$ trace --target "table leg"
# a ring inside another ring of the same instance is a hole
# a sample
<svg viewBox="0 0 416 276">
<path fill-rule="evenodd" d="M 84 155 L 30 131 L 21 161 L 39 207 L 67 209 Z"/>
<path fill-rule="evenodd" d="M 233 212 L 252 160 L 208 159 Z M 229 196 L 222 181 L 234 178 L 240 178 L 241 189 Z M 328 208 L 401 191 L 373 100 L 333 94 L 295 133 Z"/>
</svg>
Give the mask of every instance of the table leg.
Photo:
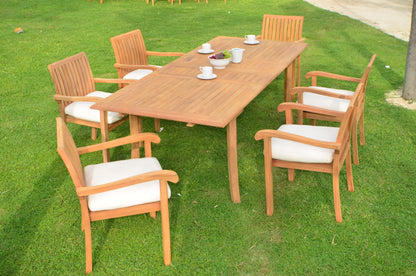
<svg viewBox="0 0 416 276">
<path fill-rule="evenodd" d="M 230 188 L 231 200 L 235 203 L 239 203 L 241 202 L 240 198 L 239 187 L 238 173 L 237 150 L 237 128 L 236 117 L 227 125 L 227 146 L 228 166 L 229 178 Z"/>
<path fill-rule="evenodd" d="M 108 131 L 109 133 L 108 126 L 108 119 L 107 112 L 105 111 L 100 111 L 100 122 L 101 126 L 100 127 L 102 139 L 102 142 L 107 142 L 108 140 Z M 103 162 L 109 162 L 110 160 L 110 156 L 109 149 L 104 149 L 103 152 Z"/>
<path fill-rule="evenodd" d="M 295 85 L 294 86 L 295 76 L 295 67 L 296 59 L 294 59 L 290 65 L 285 69 L 285 81 L 284 88 L 285 92 L 284 97 L 284 101 L 287 102 L 291 101 L 291 96 L 290 94 L 291 90 Z"/>
<path fill-rule="evenodd" d="M 142 133 L 143 124 L 142 123 L 142 118 L 139 116 L 133 115 L 129 115 L 130 129 L 130 134 L 132 135 Z M 140 151 L 141 143 L 133 143 L 131 146 L 131 158 L 140 158 Z"/>
</svg>

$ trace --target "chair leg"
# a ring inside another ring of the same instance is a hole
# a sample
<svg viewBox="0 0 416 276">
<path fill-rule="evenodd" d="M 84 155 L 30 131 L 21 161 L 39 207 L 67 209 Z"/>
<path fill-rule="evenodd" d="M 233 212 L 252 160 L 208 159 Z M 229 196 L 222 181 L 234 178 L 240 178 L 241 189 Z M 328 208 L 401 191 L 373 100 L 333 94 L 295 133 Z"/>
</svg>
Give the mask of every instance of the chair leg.
<svg viewBox="0 0 416 276">
<path fill-rule="evenodd" d="M 293 169 L 288 169 L 288 179 L 289 181 L 293 181 L 295 176 L 295 170 Z"/>
<path fill-rule="evenodd" d="M 161 197 L 160 195 L 161 203 L 161 215 L 162 231 L 163 247 L 164 261 L 165 265 L 170 265 L 171 263 L 171 256 L 170 235 L 169 215 L 168 204 L 167 181 L 159 181 L 161 182 L 160 189 Z"/>
<path fill-rule="evenodd" d="M 108 135 L 109 130 L 108 129 L 108 119 L 107 112 L 105 111 L 100 111 L 100 115 L 101 129 L 102 142 L 107 142 L 109 138 Z M 109 149 L 105 149 L 104 151 L 103 149 L 103 161 L 105 162 L 109 162 L 110 160 L 110 154 Z"/>
<path fill-rule="evenodd" d="M 156 119 L 155 117 L 154 122 L 155 133 L 156 132 L 160 132 L 161 125 L 160 124 L 160 119 Z"/>
<path fill-rule="evenodd" d="M 266 211 L 267 215 L 272 216 L 274 211 L 274 207 L 273 190 L 273 176 L 272 167 L 270 163 L 270 167 L 268 164 L 265 168 L 265 180 L 266 200 Z"/>
<path fill-rule="evenodd" d="M 340 223 L 342 222 L 341 205 L 340 201 L 339 182 L 339 170 L 336 171 L 338 172 L 333 172 L 333 195 L 335 214 L 336 220 L 339 224 Z"/>
<path fill-rule="evenodd" d="M 298 110 L 297 113 L 297 123 L 301 125 L 303 125 L 303 112 L 302 110 Z"/>
<path fill-rule="evenodd" d="M 86 274 L 89 274 L 91 271 L 92 273 L 92 253 L 91 234 L 91 226 L 89 221 L 85 226 L 84 224 L 85 242 L 86 260 Z"/>
<path fill-rule="evenodd" d="M 358 139 L 357 126 L 355 123 L 352 128 L 352 142 L 353 158 L 353 162 L 355 165 L 359 165 L 358 145 Z"/>
<path fill-rule="evenodd" d="M 156 212 L 151 212 L 149 213 L 150 217 L 155 218 L 156 218 Z"/>
<path fill-rule="evenodd" d="M 271 143 L 270 139 L 265 139 L 264 142 L 265 153 L 264 155 L 265 177 L 265 181 L 266 203 L 266 211 L 267 215 L 272 216 L 274 211 L 273 192 L 273 169 L 272 165 L 271 148 Z"/>
<path fill-rule="evenodd" d="M 354 192 L 353 176 L 352 172 L 351 155 L 351 154 L 350 150 L 349 150 L 346 157 L 346 169 L 347 177 L 348 189 L 350 192 Z"/>
<path fill-rule="evenodd" d="M 301 59 L 300 54 L 297 58 L 297 84 L 298 88 L 300 85 L 300 71 L 301 65 L 300 61 L 301 63 Z"/>
<path fill-rule="evenodd" d="M 312 126 L 316 125 L 316 120 L 314 119 L 310 119 L 310 125 L 314 125 Z"/>
<path fill-rule="evenodd" d="M 360 145 L 365 145 L 365 141 L 364 124 L 364 110 L 363 110 L 360 117 L 359 122 L 359 126 L 360 132 L 359 130 L 360 136 Z"/>
<path fill-rule="evenodd" d="M 97 138 L 97 128 L 92 127 L 91 130 L 91 138 L 92 140 L 96 140 Z"/>
</svg>

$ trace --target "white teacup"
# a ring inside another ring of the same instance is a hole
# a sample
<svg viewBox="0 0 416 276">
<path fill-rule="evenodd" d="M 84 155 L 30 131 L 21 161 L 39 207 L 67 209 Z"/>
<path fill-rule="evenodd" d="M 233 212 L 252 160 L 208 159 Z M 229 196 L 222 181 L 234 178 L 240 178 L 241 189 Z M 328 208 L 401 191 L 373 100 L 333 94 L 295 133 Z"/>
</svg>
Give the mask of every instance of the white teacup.
<svg viewBox="0 0 416 276">
<path fill-rule="evenodd" d="M 202 76 L 205 77 L 211 77 L 213 73 L 213 68 L 210 66 L 201 66 L 200 69 L 201 73 L 202 71 Z"/>
<path fill-rule="evenodd" d="M 209 43 L 206 43 L 202 44 L 202 51 L 205 52 L 209 52 L 211 49 L 211 45 Z"/>
<path fill-rule="evenodd" d="M 248 43 L 252 43 L 256 42 L 256 35 L 245 35 L 246 40 Z"/>
<path fill-rule="evenodd" d="M 234 63 L 241 63 L 242 59 L 243 53 L 245 50 L 245 49 L 238 48 L 234 48 L 230 50 L 231 54 L 232 54 L 231 61 Z"/>
</svg>

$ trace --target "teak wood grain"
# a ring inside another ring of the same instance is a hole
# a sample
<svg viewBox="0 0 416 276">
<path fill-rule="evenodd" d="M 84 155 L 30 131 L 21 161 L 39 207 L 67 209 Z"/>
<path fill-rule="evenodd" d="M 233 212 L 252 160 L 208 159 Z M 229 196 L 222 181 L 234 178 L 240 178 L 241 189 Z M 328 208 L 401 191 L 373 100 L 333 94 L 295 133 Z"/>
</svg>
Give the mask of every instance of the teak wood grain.
<svg viewBox="0 0 416 276">
<path fill-rule="evenodd" d="M 226 37 L 220 36 L 209 41 L 216 54 L 225 49 L 244 48 L 243 61 L 238 64 L 231 63 L 224 69 L 213 69 L 218 78 L 211 80 L 201 80 L 196 77 L 200 72 L 200 66 L 210 66 L 208 55 L 199 54 L 197 48 L 142 79 L 131 84 L 118 91 L 111 96 L 96 103 L 92 108 L 108 111 L 115 111 L 125 114 L 130 114 L 131 133 L 140 132 L 140 117 L 149 117 L 224 128 L 227 127 L 227 138 L 230 188 L 233 202 L 240 202 L 237 165 L 236 132 L 236 118 L 251 101 L 280 74 L 285 70 L 285 99 L 290 97 L 290 90 L 294 85 L 294 77 L 291 70 L 296 58 L 307 48 L 307 43 L 299 43 L 261 40 L 258 45 L 245 45 L 244 38 Z"/>
</svg>

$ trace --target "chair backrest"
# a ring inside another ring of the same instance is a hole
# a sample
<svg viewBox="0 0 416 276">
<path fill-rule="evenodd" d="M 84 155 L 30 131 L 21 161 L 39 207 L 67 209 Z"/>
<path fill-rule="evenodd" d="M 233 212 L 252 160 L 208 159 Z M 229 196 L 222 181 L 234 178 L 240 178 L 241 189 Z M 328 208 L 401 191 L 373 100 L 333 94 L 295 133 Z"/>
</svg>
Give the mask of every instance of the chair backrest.
<svg viewBox="0 0 416 276">
<path fill-rule="evenodd" d="M 344 145 L 349 144 L 349 143 L 351 136 L 351 132 L 356 116 L 360 116 L 354 111 L 358 110 L 360 103 L 361 103 L 364 96 L 364 83 L 360 82 L 357 87 L 354 94 L 352 99 L 350 101 L 349 105 L 345 114 L 341 122 L 339 131 L 337 139 L 337 143 L 338 142 Z"/>
<path fill-rule="evenodd" d="M 298 41 L 302 39 L 302 32 L 304 16 L 291 16 L 273 15 L 269 15 L 265 14 L 263 18 L 262 33 L 262 39 L 270 40 L 287 41 L 291 42 Z"/>
<path fill-rule="evenodd" d="M 365 71 L 361 79 L 361 83 L 362 81 L 364 85 L 364 94 L 365 92 L 365 91 L 368 79 L 369 74 L 371 70 L 371 69 L 376 57 L 376 54 L 374 54 L 370 60 L 370 62 L 369 62 Z"/>
<path fill-rule="evenodd" d="M 82 52 L 75 55 L 62 60 L 52 64 L 48 65 L 48 68 L 55 86 L 56 94 L 64 96 L 84 96 L 94 91 L 95 91 L 95 83 L 93 79 L 92 71 L 86 55 L 84 52 Z M 70 103 L 68 102 L 63 104 L 66 105 Z"/>
<path fill-rule="evenodd" d="M 70 132 L 62 118 L 56 118 L 57 128 L 57 150 L 68 170 L 74 183 L 75 187 L 80 187 L 85 186 L 83 171 L 77 148 Z"/>
<path fill-rule="evenodd" d="M 343 119 L 341 122 L 336 142 L 341 144 L 343 146 L 342 147 L 341 151 L 345 150 L 346 146 L 349 145 L 351 137 L 351 132 L 353 120 L 354 112 L 354 106 L 350 105 L 347 110 Z"/>
<path fill-rule="evenodd" d="M 141 31 L 138 29 L 133 31 L 113 37 L 110 39 L 114 51 L 116 62 L 120 64 L 137 65 L 147 65 L 147 58 L 145 45 L 143 37 Z"/>
</svg>

